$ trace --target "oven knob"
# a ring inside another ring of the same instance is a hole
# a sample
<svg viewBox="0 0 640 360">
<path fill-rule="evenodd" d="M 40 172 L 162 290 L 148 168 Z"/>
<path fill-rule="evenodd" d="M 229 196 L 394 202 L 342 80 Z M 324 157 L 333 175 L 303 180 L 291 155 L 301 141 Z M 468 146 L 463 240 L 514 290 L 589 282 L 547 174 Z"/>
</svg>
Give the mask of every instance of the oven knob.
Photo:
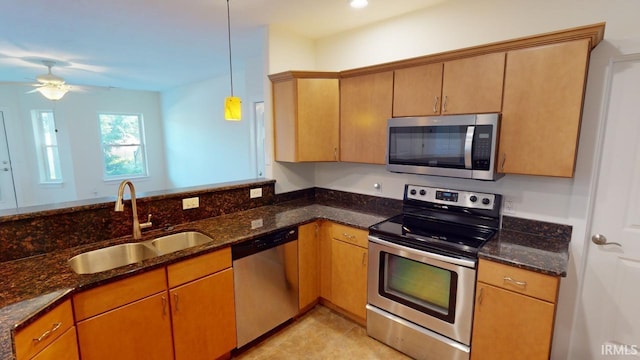
<svg viewBox="0 0 640 360">
<path fill-rule="evenodd" d="M 426 191 L 423 189 L 421 189 L 419 193 L 420 193 L 421 197 L 422 196 L 426 195 Z"/>
<path fill-rule="evenodd" d="M 411 195 L 416 195 L 417 191 L 415 189 L 411 189 L 410 192 Z"/>
<path fill-rule="evenodd" d="M 478 199 L 477 196 L 473 195 L 471 196 L 470 196 L 469 200 L 473 203 L 475 203 L 477 200 Z"/>
<path fill-rule="evenodd" d="M 490 203 L 490 199 L 488 198 L 483 198 L 482 203 L 485 205 L 489 205 Z"/>
</svg>

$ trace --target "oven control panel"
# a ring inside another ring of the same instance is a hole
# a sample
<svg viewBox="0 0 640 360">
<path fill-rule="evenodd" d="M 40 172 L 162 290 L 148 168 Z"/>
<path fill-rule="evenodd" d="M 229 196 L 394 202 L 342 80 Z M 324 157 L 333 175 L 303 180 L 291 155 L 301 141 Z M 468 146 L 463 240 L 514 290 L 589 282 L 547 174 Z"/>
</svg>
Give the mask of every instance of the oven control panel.
<svg viewBox="0 0 640 360">
<path fill-rule="evenodd" d="M 458 190 L 454 190 L 415 185 L 407 185 L 405 196 L 406 199 L 416 200 L 447 205 L 451 205 L 468 208 L 485 209 L 490 210 L 494 208 L 496 197 L 494 194 L 490 194 L 477 192 Z"/>
</svg>

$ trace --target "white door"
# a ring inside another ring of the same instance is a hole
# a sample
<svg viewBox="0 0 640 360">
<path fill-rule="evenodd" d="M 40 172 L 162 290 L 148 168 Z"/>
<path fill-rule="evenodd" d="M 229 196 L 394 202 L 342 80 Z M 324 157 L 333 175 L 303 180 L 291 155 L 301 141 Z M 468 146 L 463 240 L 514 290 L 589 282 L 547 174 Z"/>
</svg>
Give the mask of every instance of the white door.
<svg viewBox="0 0 640 360">
<path fill-rule="evenodd" d="M 636 54 L 611 60 L 609 71 L 609 84 L 604 135 L 595 197 L 589 246 L 579 309 L 575 331 L 582 332 L 583 341 L 572 341 L 572 359 L 640 359 L 640 54 Z"/>
<path fill-rule="evenodd" d="M 16 197 L 15 192 L 13 175 L 6 134 L 4 120 L 3 112 L 0 110 L 0 210 L 17 208 Z"/>
</svg>

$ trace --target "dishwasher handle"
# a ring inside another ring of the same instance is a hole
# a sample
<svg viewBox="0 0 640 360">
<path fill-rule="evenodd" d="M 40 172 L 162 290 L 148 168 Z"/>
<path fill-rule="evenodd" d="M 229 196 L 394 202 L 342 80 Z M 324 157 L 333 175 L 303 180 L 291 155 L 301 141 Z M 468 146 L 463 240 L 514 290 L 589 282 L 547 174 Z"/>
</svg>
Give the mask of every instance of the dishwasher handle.
<svg viewBox="0 0 640 360">
<path fill-rule="evenodd" d="M 278 246 L 298 239 L 298 227 L 289 227 L 291 228 L 281 229 L 275 232 L 261 236 L 257 238 L 244 241 L 238 244 L 232 246 L 232 260 L 237 260 L 241 258 L 255 254 L 259 252 L 273 248 Z"/>
</svg>

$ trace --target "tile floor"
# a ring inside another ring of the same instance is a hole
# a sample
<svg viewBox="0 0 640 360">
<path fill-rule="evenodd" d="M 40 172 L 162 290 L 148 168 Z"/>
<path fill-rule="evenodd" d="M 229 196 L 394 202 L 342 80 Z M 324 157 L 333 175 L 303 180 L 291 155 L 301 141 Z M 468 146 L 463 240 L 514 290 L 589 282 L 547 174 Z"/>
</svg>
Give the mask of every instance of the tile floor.
<svg viewBox="0 0 640 360">
<path fill-rule="evenodd" d="M 334 360 L 347 359 L 368 359 L 401 360 L 410 358 L 395 350 L 367 336 L 365 328 L 343 317 L 323 306 L 317 306 L 288 326 L 255 346 L 233 358 L 241 360 L 266 359 L 307 359 L 311 360 L 330 359 Z"/>
</svg>

